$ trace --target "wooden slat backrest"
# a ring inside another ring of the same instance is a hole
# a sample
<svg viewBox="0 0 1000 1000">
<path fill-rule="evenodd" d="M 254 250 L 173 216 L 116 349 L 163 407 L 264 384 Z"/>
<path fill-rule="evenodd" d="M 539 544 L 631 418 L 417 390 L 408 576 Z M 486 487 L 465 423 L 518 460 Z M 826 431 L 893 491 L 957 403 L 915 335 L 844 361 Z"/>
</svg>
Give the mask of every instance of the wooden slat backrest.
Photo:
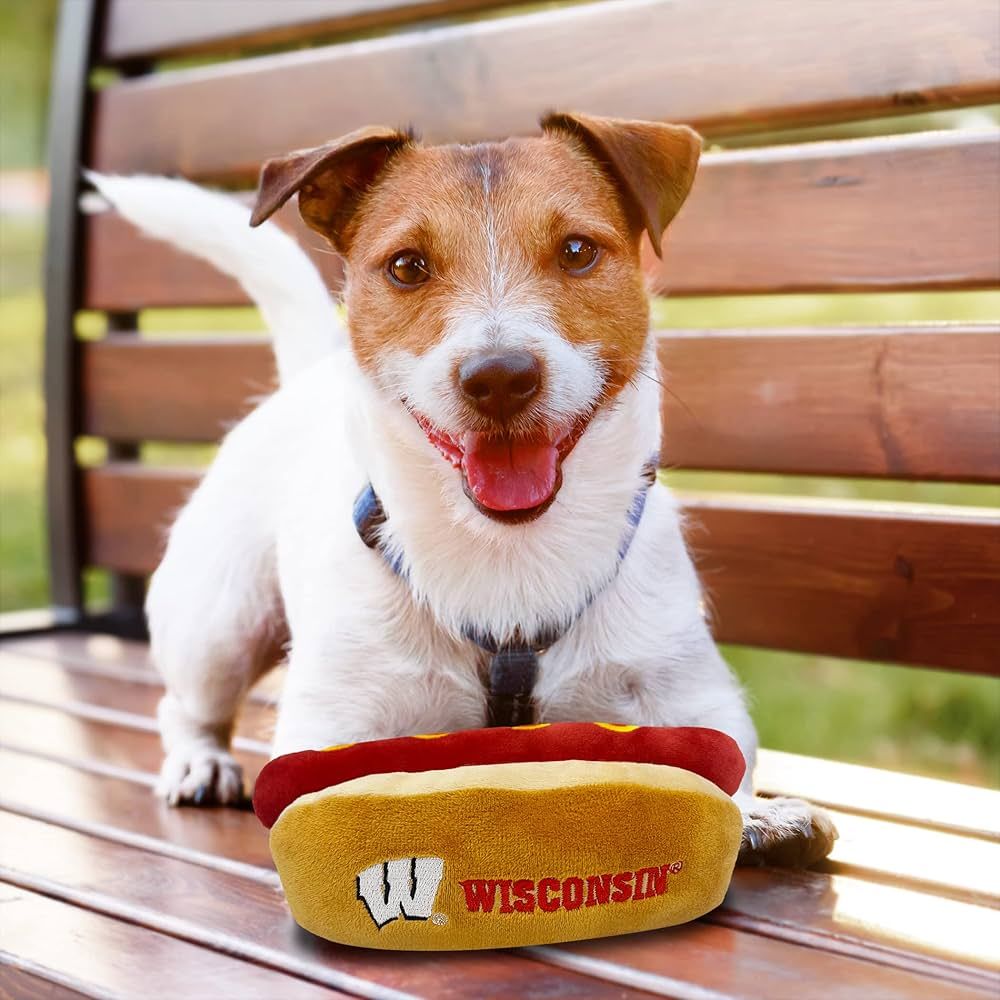
<svg viewBox="0 0 1000 1000">
<path fill-rule="evenodd" d="M 665 331 L 659 337 L 660 360 L 672 391 L 663 394 L 664 442 L 662 464 L 707 469 L 952 481 L 1000 481 L 997 404 L 1000 394 L 1000 325 L 941 325 L 783 330 Z M 82 432 L 115 441 L 155 440 L 213 442 L 276 384 L 271 346 L 258 338 L 153 341 L 125 334 L 82 344 L 80 397 L 83 401 Z"/>
<path fill-rule="evenodd" d="M 386 37 L 327 45 L 336 33 L 501 4 L 362 0 L 256 5 L 204 0 L 197 23 L 169 1 L 143 21 L 140 0 L 112 0 L 96 51 L 133 72 L 164 55 L 321 40 L 320 47 L 119 79 L 96 91 L 84 159 L 102 170 L 167 172 L 249 188 L 263 158 L 374 121 L 413 121 L 429 140 L 465 141 L 531 131 L 542 104 L 695 124 L 711 139 L 1000 100 L 1000 11 L 991 0 L 918 0 L 793 4 L 769 0 L 630 0 L 577 4 L 434 27 L 411 24 Z M 663 463 L 690 468 L 989 483 L 1000 481 L 1000 326 L 992 325 L 663 332 L 659 354 L 674 394 L 665 395 Z M 645 257 L 652 288 L 675 295 L 990 287 L 1000 283 L 1000 148 L 994 131 L 951 131 L 707 152 L 691 201 L 668 234 L 664 261 Z M 724 641 L 980 671 L 996 670 L 1000 640 L 1000 521 L 986 512 L 688 497 L 693 543 Z M 159 555 L 163 529 L 195 480 L 127 460 L 143 440 L 212 441 L 274 382 L 267 346 L 244 339 L 157 342 L 118 333 L 73 351 L 74 430 L 108 439 L 114 461 L 79 480 L 85 531 L 79 560 L 138 577 L 149 572 Z M 85 217 L 75 304 L 110 311 L 116 329 L 135 329 L 135 312 L 150 306 L 239 304 L 247 301 L 236 285 L 208 268 L 138 235 L 110 212 Z M 280 218 L 310 250 L 331 288 L 342 280 L 342 268 L 288 208 Z"/>
<path fill-rule="evenodd" d="M 502 0 L 281 0 L 271 3 L 242 0 L 214 0 L 210 3 L 187 0 L 110 0 L 100 44 L 99 60 L 112 64 L 190 54 L 270 46 L 308 40 L 320 36 L 388 26 L 427 17 L 437 17 L 504 5 Z"/>
<path fill-rule="evenodd" d="M 896 513 L 889 504 L 878 507 L 815 500 L 799 501 L 744 497 L 708 498 L 686 497 L 689 540 L 718 616 L 717 639 L 724 641 L 992 673 L 996 671 L 1000 581 L 1000 513 Z M 84 493 L 92 519 L 88 557 L 96 564 L 137 575 L 155 569 L 169 524 L 197 482 L 197 475 L 171 468 L 151 472 L 133 464 L 111 464 L 84 474 Z"/>
<path fill-rule="evenodd" d="M 788 3 L 783 0 L 613 0 L 426 32 L 408 32 L 391 38 L 247 60 L 235 66 L 200 68 L 111 84 L 96 94 L 92 164 L 108 171 L 181 172 L 191 177 L 254 180 L 259 163 L 270 155 L 314 144 L 370 122 L 414 122 L 428 141 L 472 141 L 534 131 L 540 104 L 628 117 L 683 121 L 713 135 L 865 117 L 908 110 L 997 100 L 1000 94 L 996 65 L 1000 55 L 996 5 L 990 0 L 839 0 L 833 3 Z"/>
<path fill-rule="evenodd" d="M 706 154 L 691 199 L 667 235 L 663 262 L 647 246 L 646 263 L 654 290 L 679 295 L 870 289 L 883 290 L 992 286 L 1000 282 L 1000 143 L 991 131 L 952 134 L 947 132 Z M 152 243 L 110 213 L 88 218 L 84 303 L 91 308 L 126 310 L 144 306 L 185 304 L 224 305 L 248 301 L 236 283 L 159 243 Z M 282 220 L 299 237 L 330 286 L 338 286 L 343 273 L 339 261 L 289 208 Z"/>
</svg>

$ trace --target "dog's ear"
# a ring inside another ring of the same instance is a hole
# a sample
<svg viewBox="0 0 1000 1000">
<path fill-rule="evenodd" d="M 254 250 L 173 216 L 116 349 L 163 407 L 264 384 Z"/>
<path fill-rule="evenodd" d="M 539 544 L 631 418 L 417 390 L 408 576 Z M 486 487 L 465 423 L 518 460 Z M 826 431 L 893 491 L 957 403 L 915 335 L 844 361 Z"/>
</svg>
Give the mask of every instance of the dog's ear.
<svg viewBox="0 0 1000 1000">
<path fill-rule="evenodd" d="M 661 242 L 663 233 L 686 199 L 693 182 L 702 146 L 701 137 L 693 130 L 685 126 L 597 117 L 583 114 L 553 112 L 544 116 L 540 123 L 544 131 L 569 134 L 581 141 L 587 150 L 613 177 L 642 227 L 647 231 L 657 255 L 662 257 Z"/>
<path fill-rule="evenodd" d="M 411 133 L 380 126 L 369 126 L 355 131 L 315 148 L 297 151 L 266 161 L 261 170 L 256 201 L 250 221 L 250 226 L 258 226 L 267 219 L 295 193 L 299 192 L 299 211 L 305 223 L 328 238 L 337 250 L 344 252 L 341 235 L 344 226 L 361 197 L 371 186 L 392 156 L 414 140 Z"/>
</svg>

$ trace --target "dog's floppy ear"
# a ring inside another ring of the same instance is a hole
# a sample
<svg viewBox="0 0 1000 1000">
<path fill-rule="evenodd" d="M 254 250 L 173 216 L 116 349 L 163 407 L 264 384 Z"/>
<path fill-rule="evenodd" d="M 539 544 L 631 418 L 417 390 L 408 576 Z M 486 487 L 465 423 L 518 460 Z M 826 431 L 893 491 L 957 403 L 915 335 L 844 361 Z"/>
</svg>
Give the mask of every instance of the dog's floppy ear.
<svg viewBox="0 0 1000 1000">
<path fill-rule="evenodd" d="M 296 151 L 265 162 L 261 171 L 256 201 L 250 221 L 250 226 L 258 226 L 267 219 L 295 193 L 299 191 L 299 211 L 306 224 L 326 236 L 338 250 L 344 250 L 340 238 L 341 229 L 359 200 L 385 166 L 391 156 L 414 140 L 411 133 L 380 126 L 369 126 L 355 131 L 315 148 Z"/>
<path fill-rule="evenodd" d="M 543 117 L 540 124 L 545 132 L 562 132 L 573 136 L 582 142 L 588 151 L 613 177 L 650 238 L 657 255 L 662 257 L 661 242 L 663 233 L 686 199 L 693 182 L 702 146 L 701 136 L 686 126 L 598 117 L 577 113 L 552 112 Z"/>
</svg>

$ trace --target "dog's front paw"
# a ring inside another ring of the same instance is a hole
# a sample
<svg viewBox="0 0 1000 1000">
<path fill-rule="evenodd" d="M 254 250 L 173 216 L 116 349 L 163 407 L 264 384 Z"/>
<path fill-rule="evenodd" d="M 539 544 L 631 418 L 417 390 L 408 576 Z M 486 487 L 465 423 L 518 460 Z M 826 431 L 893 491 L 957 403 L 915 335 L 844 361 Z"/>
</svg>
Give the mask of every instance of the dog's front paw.
<svg viewBox="0 0 1000 1000">
<path fill-rule="evenodd" d="M 808 867 L 824 859 L 830 852 L 838 835 L 834 824 L 824 812 L 799 799 L 776 798 L 772 799 L 753 799 L 743 810 L 744 825 L 738 863 L 745 865 L 771 865 L 800 868 Z"/>
<path fill-rule="evenodd" d="M 177 747 L 169 752 L 163 763 L 155 792 L 171 806 L 186 805 L 206 806 L 211 805 L 242 806 L 246 800 L 244 789 L 242 767 L 227 750 L 221 747 L 206 745 L 202 743 L 193 743 Z"/>
</svg>

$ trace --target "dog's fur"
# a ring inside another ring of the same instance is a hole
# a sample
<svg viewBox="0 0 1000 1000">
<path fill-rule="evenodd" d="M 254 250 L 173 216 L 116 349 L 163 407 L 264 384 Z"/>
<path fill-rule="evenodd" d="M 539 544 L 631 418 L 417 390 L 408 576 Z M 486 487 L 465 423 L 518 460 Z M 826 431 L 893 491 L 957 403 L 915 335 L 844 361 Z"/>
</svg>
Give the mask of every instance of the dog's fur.
<svg viewBox="0 0 1000 1000">
<path fill-rule="evenodd" d="M 238 800 L 243 778 L 229 748 L 234 719 L 248 689 L 287 644 L 289 666 L 274 739 L 274 753 L 408 734 L 477 727 L 484 723 L 486 654 L 462 636 L 464 626 L 502 637 L 557 622 L 570 628 L 542 657 L 535 693 L 540 719 L 715 727 L 735 737 L 750 766 L 737 798 L 746 819 L 742 860 L 809 863 L 827 854 L 835 835 L 828 819 L 798 800 L 754 800 L 751 781 L 757 739 L 740 691 L 711 638 L 676 503 L 664 485 L 653 485 L 631 549 L 619 566 L 618 549 L 644 463 L 660 449 L 660 389 L 638 256 L 643 231 L 658 241 L 691 186 L 700 143 L 690 129 L 554 114 L 540 137 L 467 147 L 425 147 L 394 130 L 372 129 L 266 164 L 254 220 L 258 224 L 296 191 L 302 216 L 346 257 L 348 329 L 343 329 L 306 256 L 270 222 L 251 232 L 239 204 L 178 181 L 93 177 L 105 196 L 142 228 L 209 259 L 241 280 L 261 306 L 275 335 L 282 387 L 228 434 L 211 468 L 175 523 L 147 599 L 153 656 L 169 687 L 158 714 L 167 754 L 158 791 L 172 803 Z M 562 464 L 562 486 L 544 514 L 522 523 L 500 523 L 469 502 L 461 474 L 424 435 L 429 425 L 455 437 L 484 427 L 456 387 L 456 369 L 471 352 L 486 347 L 531 351 L 542 364 L 543 388 L 519 427 L 586 428 Z M 405 580 L 361 542 L 352 523 L 352 502 L 370 480 L 389 514 L 383 541 L 405 561 Z M 394 287 L 383 265 L 403 248 L 418 248 L 433 276 L 416 289 Z M 567 274 L 554 263 L 562 239 L 583 233 L 602 249 L 591 273 Z"/>
</svg>

